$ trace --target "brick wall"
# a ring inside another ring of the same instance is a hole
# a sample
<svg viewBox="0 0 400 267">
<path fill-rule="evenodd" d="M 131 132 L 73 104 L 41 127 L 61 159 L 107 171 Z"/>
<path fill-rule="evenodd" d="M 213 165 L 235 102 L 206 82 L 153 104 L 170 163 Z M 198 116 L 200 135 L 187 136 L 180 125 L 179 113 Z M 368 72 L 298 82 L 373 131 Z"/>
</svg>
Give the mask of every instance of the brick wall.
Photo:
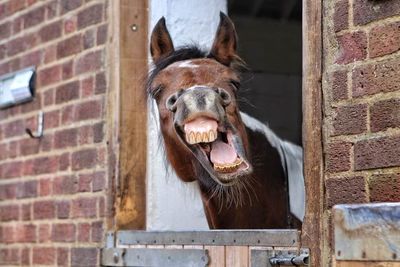
<svg viewBox="0 0 400 267">
<path fill-rule="evenodd" d="M 36 95 L 33 102 L 0 111 L 0 265 L 12 266 L 19 265 L 97 266 L 99 262 L 99 247 L 102 241 L 105 227 L 107 211 L 107 189 L 109 184 L 107 166 L 107 133 L 105 117 L 108 68 L 106 49 L 108 38 L 108 0 L 93 1 L 85 0 L 0 0 L 0 75 L 33 65 L 37 67 Z M 25 132 L 25 128 L 36 129 L 36 116 L 41 109 L 44 113 L 44 138 L 31 140 Z"/>
<path fill-rule="evenodd" d="M 328 226 L 331 206 L 341 203 L 359 203 L 383 201 L 400 201 L 400 1 L 396 0 L 379 1 L 363 0 L 339 0 L 335 1 L 324 1 L 323 60 L 324 130 L 325 172 L 325 215 L 326 229 L 332 229 Z M 332 242 L 332 231 L 327 231 L 327 236 Z"/>
</svg>

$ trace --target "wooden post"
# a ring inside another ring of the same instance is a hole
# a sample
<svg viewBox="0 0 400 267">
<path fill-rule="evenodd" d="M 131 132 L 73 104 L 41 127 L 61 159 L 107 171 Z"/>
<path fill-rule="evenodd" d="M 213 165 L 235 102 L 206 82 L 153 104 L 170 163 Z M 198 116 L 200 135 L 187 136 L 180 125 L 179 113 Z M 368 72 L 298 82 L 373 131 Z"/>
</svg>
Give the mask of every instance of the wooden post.
<svg viewBox="0 0 400 267">
<path fill-rule="evenodd" d="M 310 266 L 323 266 L 321 257 L 322 243 L 322 237 L 323 191 L 323 165 L 322 130 L 322 97 L 321 78 L 322 72 L 321 68 L 322 54 L 322 4 L 321 0 L 303 0 L 303 136 L 304 158 L 304 169 L 306 193 L 306 212 L 303 224 L 301 240 L 302 246 L 310 248 L 311 256 L 311 261 Z"/>
<path fill-rule="evenodd" d="M 145 229 L 146 223 L 146 173 L 147 139 L 146 135 L 147 129 L 147 98 L 144 85 L 147 72 L 148 38 L 148 0 L 126 0 L 124 1 L 115 1 L 119 22 L 119 44 L 119 149 L 119 169 L 116 202 L 116 229 Z"/>
</svg>

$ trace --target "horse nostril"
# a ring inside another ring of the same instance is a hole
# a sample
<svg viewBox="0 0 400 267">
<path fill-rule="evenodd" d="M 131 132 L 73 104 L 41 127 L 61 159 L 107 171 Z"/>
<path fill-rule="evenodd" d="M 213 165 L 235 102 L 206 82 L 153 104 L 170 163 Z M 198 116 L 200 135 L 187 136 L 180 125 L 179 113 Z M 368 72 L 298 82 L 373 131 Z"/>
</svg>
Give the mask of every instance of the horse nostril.
<svg viewBox="0 0 400 267">
<path fill-rule="evenodd" d="M 221 88 L 218 88 L 218 94 L 220 95 L 223 105 L 226 106 L 230 104 L 231 102 L 231 97 L 229 93 L 225 90 Z"/>
<path fill-rule="evenodd" d="M 178 98 L 179 97 L 175 94 L 174 94 L 169 97 L 168 98 L 166 101 L 166 105 L 167 109 L 168 109 L 173 112 L 177 111 L 176 110 L 176 102 Z"/>
</svg>

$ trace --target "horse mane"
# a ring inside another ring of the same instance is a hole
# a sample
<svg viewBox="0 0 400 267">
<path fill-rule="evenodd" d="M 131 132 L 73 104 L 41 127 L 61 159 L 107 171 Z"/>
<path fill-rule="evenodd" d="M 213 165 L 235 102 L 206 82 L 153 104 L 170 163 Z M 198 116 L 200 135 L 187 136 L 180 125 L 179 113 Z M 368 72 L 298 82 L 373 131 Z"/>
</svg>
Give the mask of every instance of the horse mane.
<svg viewBox="0 0 400 267">
<path fill-rule="evenodd" d="M 186 45 L 178 48 L 169 54 L 161 58 L 157 61 L 153 63 L 153 68 L 149 73 L 147 78 L 146 89 L 148 94 L 153 97 L 157 95 L 157 92 L 162 88 L 152 88 L 151 85 L 156 76 L 164 69 L 175 62 L 193 59 L 204 58 L 208 58 L 213 59 L 219 62 L 212 54 L 205 51 L 201 49 L 196 45 Z M 247 69 L 245 62 L 238 56 L 235 56 L 230 65 L 231 68 L 238 74 Z"/>
</svg>

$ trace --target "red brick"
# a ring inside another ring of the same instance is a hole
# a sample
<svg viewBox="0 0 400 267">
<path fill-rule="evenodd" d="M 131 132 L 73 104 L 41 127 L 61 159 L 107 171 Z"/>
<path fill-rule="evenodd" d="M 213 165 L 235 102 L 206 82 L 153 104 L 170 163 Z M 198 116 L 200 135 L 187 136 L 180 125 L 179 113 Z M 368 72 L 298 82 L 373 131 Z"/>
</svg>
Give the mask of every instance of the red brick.
<svg viewBox="0 0 400 267">
<path fill-rule="evenodd" d="M 24 22 L 24 27 L 25 29 L 36 25 L 44 21 L 45 15 L 45 10 L 43 6 L 39 7 L 30 11 L 23 16 Z"/>
<path fill-rule="evenodd" d="M 370 202 L 400 202 L 400 173 L 390 173 L 388 174 L 376 174 L 372 176 L 369 182 L 370 196 Z"/>
<path fill-rule="evenodd" d="M 99 51 L 90 52 L 82 56 L 78 59 L 76 63 L 75 68 L 76 73 L 80 73 L 93 72 L 99 69 L 103 66 L 102 53 L 102 51 L 98 50 Z"/>
<path fill-rule="evenodd" d="M 38 184 L 36 180 L 31 180 L 33 181 L 29 181 L 21 183 L 19 185 L 17 188 L 17 197 L 20 198 L 31 198 L 36 197 L 38 192 L 37 187 L 38 189 Z"/>
<path fill-rule="evenodd" d="M 69 168 L 70 164 L 70 155 L 69 153 L 65 153 L 61 155 L 60 158 L 59 165 L 60 163 L 59 170 L 62 171 L 67 170 Z"/>
<path fill-rule="evenodd" d="M 0 24 L 0 39 L 5 39 L 9 37 L 11 33 L 11 23 L 9 22 L 5 22 L 7 23 Z"/>
<path fill-rule="evenodd" d="M 76 234 L 76 228 L 74 224 L 68 223 L 61 223 L 57 224 L 53 224 L 52 236 L 52 240 L 56 242 L 73 242 L 77 239 L 75 238 Z"/>
<path fill-rule="evenodd" d="M 1 164 L 0 167 L 1 173 L 0 171 L 1 178 L 12 178 L 21 176 L 21 172 L 22 162 L 18 162 L 10 162 Z"/>
<path fill-rule="evenodd" d="M 39 36 L 40 36 L 42 42 L 46 42 L 57 38 L 61 36 L 62 30 L 62 25 L 61 21 L 56 21 L 41 28 L 39 32 Z"/>
<path fill-rule="evenodd" d="M 106 205 L 106 201 L 104 197 L 100 197 L 99 202 L 99 217 L 102 217 L 100 218 L 106 217 L 107 214 L 108 216 L 108 209 Z"/>
<path fill-rule="evenodd" d="M 96 74 L 95 89 L 95 94 L 101 94 L 105 93 L 107 88 L 107 84 L 106 77 L 104 72 L 103 72 Z"/>
<path fill-rule="evenodd" d="M 90 6 L 83 10 L 78 13 L 78 19 L 77 21 L 78 29 L 81 29 L 91 25 L 96 24 L 101 22 L 103 18 L 103 5 L 101 4 L 96 4 Z"/>
<path fill-rule="evenodd" d="M 20 141 L 20 145 L 19 147 L 20 151 L 19 154 L 22 155 L 29 155 L 36 154 L 39 152 L 39 148 L 40 140 L 30 138 L 28 139 L 24 139 Z"/>
<path fill-rule="evenodd" d="M 77 121 L 92 119 L 95 119 L 101 117 L 101 111 L 102 107 L 101 102 L 100 100 L 94 100 L 82 103 L 81 103 L 76 106 L 75 119 Z"/>
<path fill-rule="evenodd" d="M 55 90 L 51 89 L 50 89 L 46 91 L 45 91 L 43 95 L 44 100 L 43 101 L 44 105 L 46 106 L 50 106 L 50 105 L 54 104 L 55 98 Z"/>
<path fill-rule="evenodd" d="M 400 127 L 400 99 L 391 99 L 387 100 L 383 100 L 376 103 L 372 106 L 370 110 L 371 126 L 371 131 L 375 132 L 389 129 L 390 128 Z"/>
<path fill-rule="evenodd" d="M 348 28 L 349 22 L 349 4 L 348 0 L 342 0 L 335 3 L 333 19 L 334 26 L 335 32 L 337 32 Z"/>
<path fill-rule="evenodd" d="M 17 241 L 16 236 L 16 231 L 14 227 L 15 226 L 2 226 L 0 229 L 1 231 L 2 229 L 2 243 L 14 243 Z"/>
<path fill-rule="evenodd" d="M 96 42 L 96 34 L 95 29 L 90 29 L 86 31 L 85 32 L 83 36 L 83 47 L 84 49 L 88 49 L 94 47 L 94 46 Z"/>
<path fill-rule="evenodd" d="M 103 238 L 103 222 L 101 221 L 96 221 L 98 222 L 93 222 L 91 226 L 91 234 L 92 242 L 101 242 Z"/>
<path fill-rule="evenodd" d="M 353 176 L 355 177 L 335 178 L 328 179 L 325 183 L 327 198 L 327 204 L 330 209 L 333 205 L 340 204 L 344 204 L 363 203 L 367 202 L 367 196 L 365 188 L 365 182 L 364 177 L 358 176 Z"/>
<path fill-rule="evenodd" d="M 22 120 L 15 120 L 17 121 L 12 121 L 4 125 L 4 133 L 5 137 L 10 138 L 8 137 L 13 137 L 21 135 L 26 133 L 25 132 L 24 121 Z"/>
<path fill-rule="evenodd" d="M 46 201 L 38 201 L 33 204 L 33 211 L 34 219 L 50 219 L 55 218 L 55 205 L 54 201 L 48 200 L 44 200 Z"/>
<path fill-rule="evenodd" d="M 45 152 L 53 149 L 53 138 L 54 140 L 53 134 L 49 133 L 46 133 L 41 139 L 41 151 Z"/>
<path fill-rule="evenodd" d="M 365 33 L 361 31 L 357 32 L 347 33 L 337 37 L 339 48 L 336 59 L 336 63 L 341 64 L 347 64 L 356 61 L 361 60 L 366 58 L 367 54 L 367 38 Z"/>
<path fill-rule="evenodd" d="M 30 258 L 31 252 L 30 248 L 24 248 L 22 249 L 21 250 L 21 265 L 26 266 L 31 266 L 31 263 Z"/>
<path fill-rule="evenodd" d="M 108 24 L 106 24 L 99 26 L 97 29 L 97 45 L 101 45 L 105 43 L 107 40 L 108 28 Z"/>
<path fill-rule="evenodd" d="M 74 72 L 73 71 L 73 62 L 72 60 L 67 62 L 62 65 L 62 78 L 65 80 L 71 78 L 72 78 Z"/>
<path fill-rule="evenodd" d="M 0 264 L 5 265 L 19 265 L 20 259 L 19 253 L 19 249 L 17 248 L 4 248 L 4 247 L 0 249 Z"/>
<path fill-rule="evenodd" d="M 60 9 L 61 14 L 63 14 L 71 11 L 78 8 L 82 5 L 82 0 L 65 0 L 61 2 L 60 5 L 61 11 Z"/>
<path fill-rule="evenodd" d="M 0 184 L 0 200 L 11 200 L 16 198 L 16 192 L 17 188 L 16 184 Z"/>
<path fill-rule="evenodd" d="M 28 102 L 21 105 L 20 104 L 21 109 L 21 113 L 25 113 L 41 109 L 41 93 L 37 93 L 36 96 L 37 97 L 33 99 L 33 101 Z M 25 65 L 24 67 L 26 67 Z"/>
<path fill-rule="evenodd" d="M 77 26 L 76 17 L 70 17 L 72 18 L 67 18 L 64 22 L 64 33 L 66 34 L 71 33 L 76 31 Z"/>
<path fill-rule="evenodd" d="M 46 126 L 45 124 L 46 129 L 49 129 L 54 128 L 59 126 L 60 122 L 60 112 L 59 110 L 55 110 L 53 111 L 45 112 L 44 115 L 44 119 Z"/>
<path fill-rule="evenodd" d="M 56 65 L 56 66 L 49 67 L 45 69 L 40 70 L 38 74 L 38 80 L 39 86 L 44 86 L 52 84 L 57 82 L 61 80 L 61 67 L 60 65 Z"/>
<path fill-rule="evenodd" d="M 93 139 L 94 143 L 99 143 L 103 141 L 104 137 L 104 133 L 103 128 L 104 124 L 105 123 L 101 122 L 94 125 L 93 126 Z"/>
<path fill-rule="evenodd" d="M 86 125 L 79 128 L 79 145 L 89 144 L 93 143 L 93 129 L 92 125 Z"/>
<path fill-rule="evenodd" d="M 37 227 L 36 226 L 31 224 L 26 224 L 28 225 L 18 225 L 17 224 L 15 233 L 16 235 L 16 241 L 22 243 L 32 243 L 36 242 L 36 238 L 37 236 L 36 231 Z"/>
<path fill-rule="evenodd" d="M 88 223 L 80 223 L 78 226 L 78 241 L 81 242 L 89 242 L 90 240 L 90 235 L 91 225 Z"/>
<path fill-rule="evenodd" d="M 42 51 L 40 50 L 36 50 L 38 51 L 34 51 L 28 54 L 23 57 L 22 56 L 21 67 L 27 67 L 35 65 L 36 66 L 40 64 L 42 59 Z"/>
<path fill-rule="evenodd" d="M 19 218 L 19 206 L 14 204 L 12 205 L 6 205 L 0 206 L 0 221 L 9 221 L 18 220 Z"/>
<path fill-rule="evenodd" d="M 42 196 L 46 196 L 51 194 L 52 183 L 50 179 L 41 179 L 39 182 L 39 195 Z"/>
<path fill-rule="evenodd" d="M 82 49 L 82 36 L 79 34 L 73 36 L 58 43 L 57 48 L 57 58 L 61 58 L 65 57 L 79 53 Z"/>
<path fill-rule="evenodd" d="M 50 2 L 45 6 L 46 12 L 46 16 L 47 20 L 49 20 L 57 16 L 58 12 L 57 12 L 60 2 L 58 0 L 54 0 Z M 30 1 L 37 1 L 35 0 L 27 0 Z"/>
<path fill-rule="evenodd" d="M 75 199 L 73 200 L 72 207 L 72 216 L 75 218 L 80 218 L 78 217 L 85 218 L 91 218 L 96 217 L 97 211 L 97 198 L 94 197 L 90 198 L 86 198 L 80 197 L 82 198 Z"/>
<path fill-rule="evenodd" d="M 85 169 L 89 168 L 93 168 L 97 163 L 97 150 L 95 149 L 85 149 L 73 153 L 72 156 L 72 169 L 75 170 Z"/>
<path fill-rule="evenodd" d="M 26 204 L 22 204 L 21 208 L 22 212 L 21 212 L 22 214 L 21 219 L 25 221 L 28 221 L 32 219 L 32 204 L 30 203 Z"/>
<path fill-rule="evenodd" d="M 54 147 L 57 149 L 69 147 L 78 145 L 77 144 L 78 134 L 78 132 L 76 128 L 71 128 L 73 129 L 68 129 L 57 131 L 54 136 Z"/>
<path fill-rule="evenodd" d="M 400 145 L 400 136 L 395 136 L 391 137 L 387 137 L 375 138 L 367 140 L 363 140 L 355 143 L 354 148 L 354 154 L 355 170 L 362 170 L 378 168 L 382 168 L 396 166 L 400 166 Z"/>
<path fill-rule="evenodd" d="M 78 190 L 78 182 L 77 178 L 73 175 L 67 175 L 69 176 L 64 176 L 55 178 L 53 182 L 53 194 L 59 195 L 64 194 L 72 194 L 77 192 Z"/>
<path fill-rule="evenodd" d="M 74 266 L 98 266 L 98 260 L 99 256 L 98 249 L 96 248 L 85 248 L 81 247 L 83 248 L 72 248 L 71 251 L 71 265 Z"/>
<path fill-rule="evenodd" d="M 57 104 L 66 102 L 79 98 L 79 89 L 80 91 L 79 81 L 73 81 L 66 84 L 59 86 L 56 90 L 56 102 Z"/>
<path fill-rule="evenodd" d="M 36 174 L 52 173 L 56 171 L 58 168 L 58 160 L 59 160 L 57 156 L 45 156 L 47 157 L 35 158 L 33 161 L 33 173 Z"/>
<path fill-rule="evenodd" d="M 61 119 L 61 123 L 65 125 L 66 124 L 72 123 L 74 120 L 75 115 L 74 114 L 74 107 L 72 104 L 71 106 L 63 107 L 62 110 Z"/>
<path fill-rule="evenodd" d="M 65 219 L 69 218 L 70 210 L 70 202 L 68 201 L 60 201 L 58 202 L 57 203 L 57 218 L 61 219 Z"/>
<path fill-rule="evenodd" d="M 91 187 L 93 176 L 92 174 L 80 174 L 79 177 L 79 192 L 89 192 L 91 191 Z"/>
<path fill-rule="evenodd" d="M 93 174 L 92 187 L 93 192 L 104 190 L 106 187 L 106 176 L 105 172 L 97 172 Z"/>
<path fill-rule="evenodd" d="M 373 21 L 393 16 L 400 14 L 400 2 L 396 0 L 377 1 L 363 0 L 355 0 L 353 4 L 353 9 L 354 25 L 363 25 Z"/>
<path fill-rule="evenodd" d="M 375 27 L 370 31 L 369 38 L 369 43 L 370 57 L 373 58 L 381 56 L 390 54 L 399 50 L 400 50 L 400 22 L 396 22 L 390 24 L 380 25 Z"/>
<path fill-rule="evenodd" d="M 23 22 L 23 17 L 16 17 L 15 19 L 14 17 L 13 26 L 13 32 L 14 34 L 18 33 L 23 29 L 23 25 L 24 21 Z"/>
<path fill-rule="evenodd" d="M 32 252 L 33 256 L 33 264 L 42 265 L 53 265 L 55 264 L 56 256 L 56 249 L 53 247 L 34 247 Z"/>
<path fill-rule="evenodd" d="M 81 92 L 82 98 L 88 97 L 94 95 L 94 82 L 93 77 L 89 77 L 81 81 L 81 88 L 82 94 Z"/>
<path fill-rule="evenodd" d="M 57 48 L 55 44 L 44 47 L 44 63 L 49 63 L 55 61 L 57 56 Z"/>
<path fill-rule="evenodd" d="M 367 104 L 358 104 L 356 105 L 352 105 L 339 107 L 335 109 L 333 123 L 333 135 L 345 135 L 362 133 L 366 131 L 367 127 Z"/>
<path fill-rule="evenodd" d="M 51 241 L 51 236 L 50 225 L 48 224 L 42 224 L 39 226 L 38 235 L 39 243 L 43 243 Z"/>
<path fill-rule="evenodd" d="M 9 14 L 12 14 L 18 11 L 23 9 L 25 6 L 25 1 L 9 1 L 8 4 L 8 8 Z"/>
<path fill-rule="evenodd" d="M 57 248 L 57 265 L 60 266 L 70 266 L 69 261 L 69 249 L 67 248 Z"/>
<path fill-rule="evenodd" d="M 345 71 L 337 71 L 332 74 L 332 95 L 333 101 L 338 101 L 348 99 L 347 76 L 347 72 Z"/>
</svg>

